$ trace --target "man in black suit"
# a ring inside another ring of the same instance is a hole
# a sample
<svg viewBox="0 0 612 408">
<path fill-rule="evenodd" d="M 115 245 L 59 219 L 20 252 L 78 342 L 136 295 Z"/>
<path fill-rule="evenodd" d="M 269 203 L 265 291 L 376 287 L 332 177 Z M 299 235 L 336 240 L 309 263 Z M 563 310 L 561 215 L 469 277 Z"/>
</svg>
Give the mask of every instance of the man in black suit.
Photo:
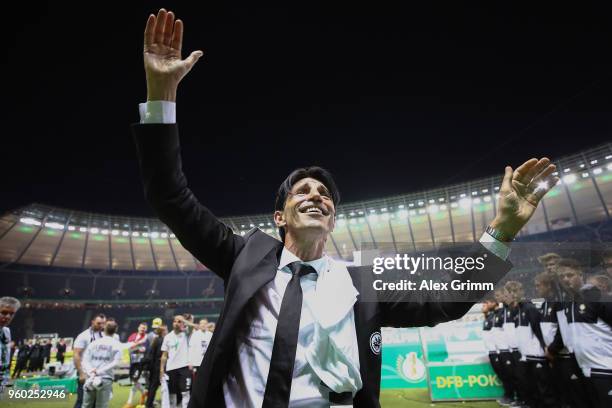
<svg viewBox="0 0 612 408">
<path fill-rule="evenodd" d="M 185 248 L 224 281 L 225 299 L 214 335 L 196 377 L 190 407 L 324 407 L 335 403 L 352 404 L 356 407 L 379 407 L 381 326 L 402 327 L 432 325 L 461 317 L 475 301 L 457 296 L 451 301 L 442 297 L 421 296 L 417 301 L 407 292 L 378 300 L 367 280 L 373 275 L 368 268 L 348 268 L 323 254 L 325 244 L 334 227 L 339 194 L 331 175 L 322 168 L 313 167 L 295 170 L 280 186 L 275 203 L 274 220 L 282 238 L 282 242 L 255 228 L 244 235 L 236 235 L 193 196 L 182 170 L 178 132 L 174 117 L 177 85 L 204 53 L 195 50 L 184 61 L 180 56 L 184 23 L 162 8 L 157 15 L 150 15 L 145 28 L 144 58 L 147 83 L 147 102 L 140 105 L 141 123 L 133 126 L 146 198 L 158 216 L 175 234 Z M 529 160 L 515 170 L 507 165 L 501 188 L 496 217 L 469 254 L 485 253 L 484 271 L 460 274 L 461 281 L 496 282 L 512 267 L 506 260 L 510 242 L 531 216 L 542 197 L 559 180 L 551 175 L 555 168 L 547 158 Z"/>
</svg>

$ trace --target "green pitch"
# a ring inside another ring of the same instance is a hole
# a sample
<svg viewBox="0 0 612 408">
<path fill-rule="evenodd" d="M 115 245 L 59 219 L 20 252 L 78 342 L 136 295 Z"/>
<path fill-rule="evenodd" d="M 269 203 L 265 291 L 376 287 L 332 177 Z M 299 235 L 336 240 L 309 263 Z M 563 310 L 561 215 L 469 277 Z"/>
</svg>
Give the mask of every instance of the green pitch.
<svg viewBox="0 0 612 408">
<path fill-rule="evenodd" d="M 493 401 L 481 402 L 448 402 L 432 404 L 429 400 L 428 394 L 426 390 L 416 390 L 389 389 L 381 391 L 381 404 L 383 408 L 414 408 L 435 407 L 452 408 L 456 407 L 467 408 L 496 408 L 500 406 Z M 14 402 L 0 401 L 0 407 L 5 408 L 70 408 L 74 406 L 75 396 L 73 395 L 67 400 L 59 402 Z M 114 384 L 113 398 L 110 404 L 110 408 L 123 408 L 129 392 L 129 387 Z"/>
</svg>

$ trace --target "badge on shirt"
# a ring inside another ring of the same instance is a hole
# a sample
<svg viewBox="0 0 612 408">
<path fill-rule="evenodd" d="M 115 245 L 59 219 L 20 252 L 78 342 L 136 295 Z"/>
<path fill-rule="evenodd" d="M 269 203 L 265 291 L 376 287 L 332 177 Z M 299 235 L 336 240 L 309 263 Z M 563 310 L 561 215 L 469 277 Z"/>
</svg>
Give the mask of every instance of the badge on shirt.
<svg viewBox="0 0 612 408">
<path fill-rule="evenodd" d="M 580 304 L 579 307 L 579 313 L 584 314 L 586 309 L 586 305 L 584 304 Z"/>
<path fill-rule="evenodd" d="M 376 355 L 380 354 L 382 343 L 382 337 L 380 332 L 376 331 L 370 336 L 370 347 L 372 352 Z"/>
</svg>

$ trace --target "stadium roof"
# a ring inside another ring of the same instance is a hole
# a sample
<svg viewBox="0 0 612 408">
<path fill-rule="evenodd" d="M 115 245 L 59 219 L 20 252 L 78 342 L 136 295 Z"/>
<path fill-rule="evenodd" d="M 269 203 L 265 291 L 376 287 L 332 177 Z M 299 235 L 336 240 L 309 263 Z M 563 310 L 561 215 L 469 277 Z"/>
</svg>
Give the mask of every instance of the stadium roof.
<svg viewBox="0 0 612 408">
<path fill-rule="evenodd" d="M 14 264 L 37 265 L 51 267 L 109 270 L 157 271 L 195 271 L 206 269 L 186 251 L 168 228 L 157 219 L 100 214 L 52 207 L 41 204 L 32 204 L 0 216 L 0 264 L 5 267 Z M 331 256 L 349 261 L 353 260 L 353 251 L 359 250 L 362 243 L 393 245 L 397 251 L 412 251 L 425 244 L 430 245 L 445 242 L 471 242 L 477 239 L 495 213 L 496 196 L 502 176 L 494 176 L 428 190 L 373 200 L 349 203 L 338 206 L 336 228 L 327 244 L 326 251 Z M 612 143 L 608 143 L 555 161 L 562 181 L 547 195 L 522 234 L 530 235 L 573 226 L 608 220 L 612 211 Z M 257 227 L 278 239 L 271 214 L 221 218 L 236 234 L 243 234 L 250 229 Z"/>
</svg>

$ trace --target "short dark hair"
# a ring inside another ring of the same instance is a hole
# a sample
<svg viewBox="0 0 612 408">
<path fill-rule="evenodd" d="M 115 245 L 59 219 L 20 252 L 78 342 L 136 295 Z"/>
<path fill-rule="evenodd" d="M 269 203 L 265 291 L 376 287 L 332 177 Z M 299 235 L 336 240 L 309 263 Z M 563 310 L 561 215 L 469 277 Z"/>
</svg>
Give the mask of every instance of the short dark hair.
<svg viewBox="0 0 612 408">
<path fill-rule="evenodd" d="M 95 315 L 92 318 L 92 320 L 94 320 L 98 318 L 105 319 L 106 319 L 106 315 L 102 313 L 99 313 Z"/>
<path fill-rule="evenodd" d="M 284 209 L 288 194 L 297 182 L 305 178 L 312 178 L 324 184 L 331 194 L 331 199 L 336 207 L 340 201 L 340 193 L 330 172 L 323 168 L 316 166 L 312 166 L 310 167 L 298 168 L 291 172 L 281 184 L 276 195 L 274 209 L 276 211 L 281 211 Z M 281 226 L 278 231 L 282 241 L 285 239 L 285 230 Z"/>
</svg>

